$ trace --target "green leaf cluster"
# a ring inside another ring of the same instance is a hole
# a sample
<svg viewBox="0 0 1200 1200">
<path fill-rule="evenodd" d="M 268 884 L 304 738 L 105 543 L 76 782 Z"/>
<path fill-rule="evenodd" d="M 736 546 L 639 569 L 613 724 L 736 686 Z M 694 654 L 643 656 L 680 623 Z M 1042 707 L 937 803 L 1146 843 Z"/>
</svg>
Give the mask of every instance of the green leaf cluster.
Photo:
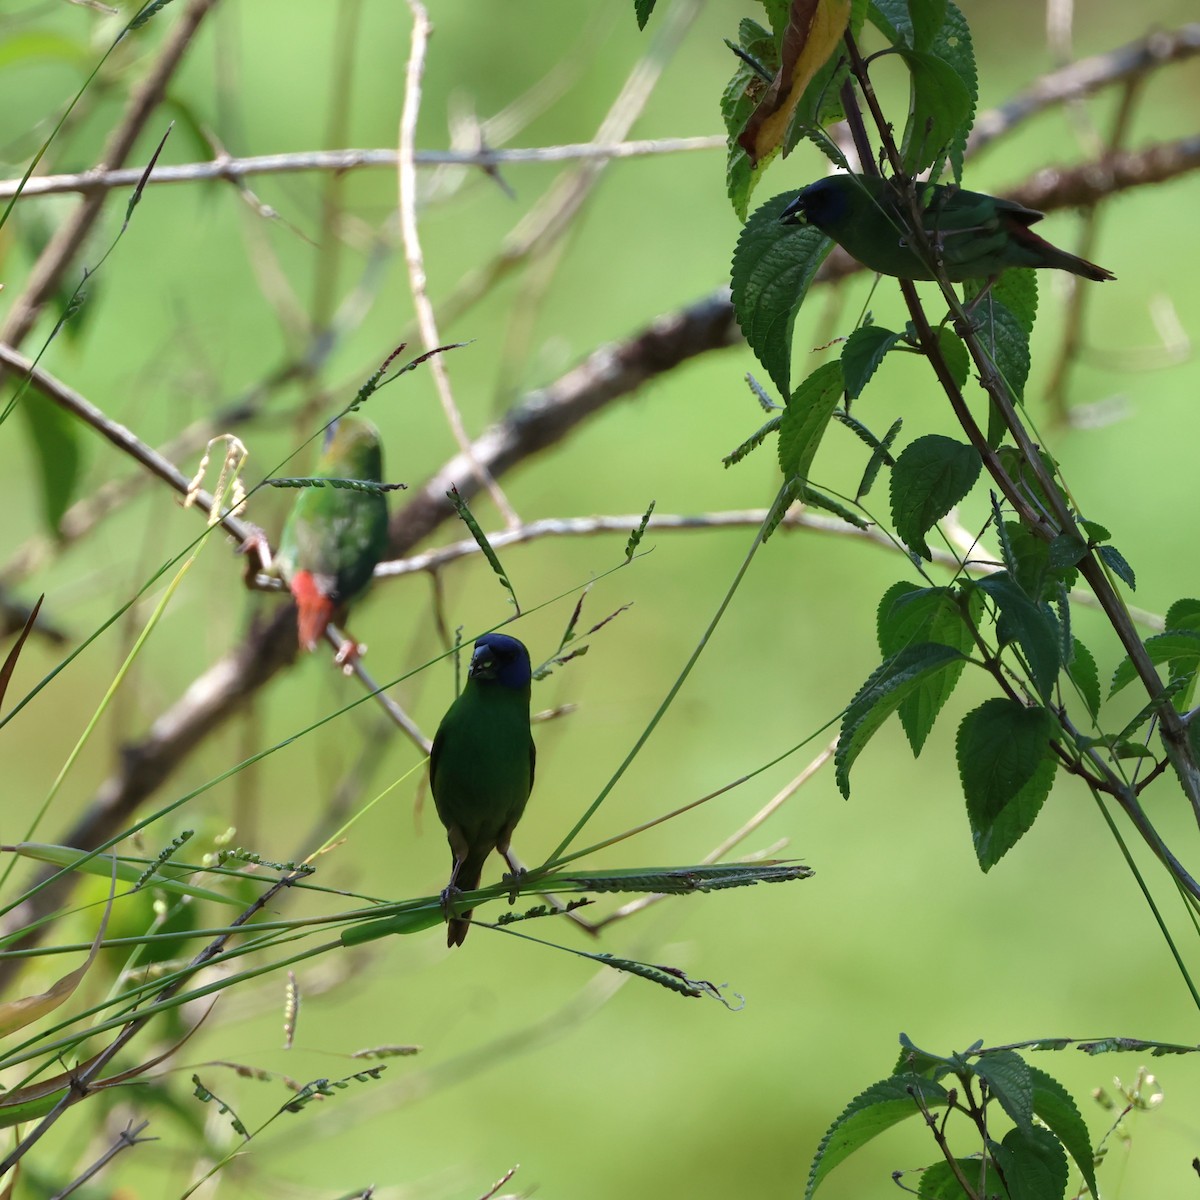
<svg viewBox="0 0 1200 1200">
<path fill-rule="evenodd" d="M 861 1092 L 840 1114 L 822 1139 L 810 1170 L 804 1200 L 809 1200 L 834 1168 L 881 1133 L 913 1117 L 923 1118 L 941 1131 L 938 1147 L 943 1157 L 922 1170 L 916 1194 L 922 1197 L 958 1200 L 967 1193 L 1019 1200 L 1060 1200 L 1066 1194 L 1070 1160 L 1093 1196 L 1098 1194 L 1095 1172 L 1095 1154 L 1086 1124 L 1068 1091 L 1053 1076 L 1031 1065 L 1012 1048 L 982 1050 L 978 1044 L 965 1053 L 940 1056 L 921 1051 L 901 1035 L 902 1052 L 895 1073 Z M 1002 1135 L 999 1131 L 1005 1122 L 1012 1124 Z M 971 1154 L 955 1153 L 960 1145 Z"/>
</svg>

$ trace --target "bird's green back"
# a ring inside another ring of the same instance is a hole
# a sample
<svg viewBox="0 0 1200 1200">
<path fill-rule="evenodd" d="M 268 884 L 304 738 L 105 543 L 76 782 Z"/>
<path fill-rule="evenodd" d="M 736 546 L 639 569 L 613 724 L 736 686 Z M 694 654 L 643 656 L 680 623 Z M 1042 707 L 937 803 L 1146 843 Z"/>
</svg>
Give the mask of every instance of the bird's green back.
<svg viewBox="0 0 1200 1200">
<path fill-rule="evenodd" d="M 495 847 L 498 835 L 518 822 L 532 789 L 535 767 L 535 749 L 530 729 L 530 690 L 482 685 L 470 679 L 443 719 L 430 754 L 430 785 L 442 824 L 460 827 L 473 853 L 481 862 Z"/>
<path fill-rule="evenodd" d="M 349 600 L 370 583 L 375 564 L 385 555 L 387 546 L 387 505 L 384 495 L 328 486 L 305 488 L 297 498 L 281 538 L 279 555 L 290 571 L 310 571 L 315 577 L 332 579 L 338 601 Z M 382 450 L 379 435 L 372 424 L 360 418 L 341 417 L 313 472 L 314 477 L 382 482 Z"/>
</svg>

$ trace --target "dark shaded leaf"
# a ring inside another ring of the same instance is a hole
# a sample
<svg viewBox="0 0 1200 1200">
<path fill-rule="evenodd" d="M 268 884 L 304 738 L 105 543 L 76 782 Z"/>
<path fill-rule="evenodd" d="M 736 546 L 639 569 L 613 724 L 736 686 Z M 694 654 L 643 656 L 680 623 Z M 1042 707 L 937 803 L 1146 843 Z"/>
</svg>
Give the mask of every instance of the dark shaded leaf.
<svg viewBox="0 0 1200 1200">
<path fill-rule="evenodd" d="M 732 262 L 732 299 L 738 323 L 751 348 L 783 397 L 790 396 L 792 337 L 795 318 L 815 274 L 834 243 L 812 225 L 782 225 L 778 217 L 799 192 L 793 191 L 772 198 L 753 213 L 740 234 Z"/>
<path fill-rule="evenodd" d="M 890 487 L 892 519 L 897 534 L 907 546 L 927 561 L 932 557 L 924 535 L 956 504 L 967 495 L 982 470 L 982 460 L 974 447 L 937 434 L 929 434 L 915 440 L 902 451 L 892 471 Z"/>
<path fill-rule="evenodd" d="M 1056 727 L 1051 715 L 1041 708 L 1028 708 L 1006 697 L 994 697 L 964 717 L 958 732 L 956 752 L 976 856 L 984 872 L 988 870 L 1031 828 L 1052 785 L 1057 763 L 1049 744 Z"/>
<path fill-rule="evenodd" d="M 843 717 L 839 740 L 835 753 L 836 781 L 844 797 L 849 798 L 849 772 L 854 762 L 869 740 L 885 721 L 904 701 L 917 692 L 926 681 L 961 661 L 961 654 L 952 647 L 935 643 L 919 643 L 906 647 L 875 669 L 851 702 Z"/>
</svg>

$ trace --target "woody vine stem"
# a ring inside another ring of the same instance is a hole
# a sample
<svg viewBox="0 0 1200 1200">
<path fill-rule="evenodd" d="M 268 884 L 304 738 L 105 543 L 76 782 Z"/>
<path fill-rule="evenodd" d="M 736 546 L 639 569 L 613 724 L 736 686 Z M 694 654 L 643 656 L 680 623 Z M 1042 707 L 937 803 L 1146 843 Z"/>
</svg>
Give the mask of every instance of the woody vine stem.
<svg viewBox="0 0 1200 1200">
<path fill-rule="evenodd" d="M 931 265 L 956 327 L 979 373 L 979 381 L 1014 440 L 1027 470 L 1047 499 L 1051 511 L 1035 508 L 1006 470 L 973 417 L 943 355 L 939 341 L 911 280 L 898 281 L 918 339 L 963 429 L 1005 499 L 1032 534 L 1046 543 L 1063 534 L 1076 536 L 1087 549 L 1077 566 L 1110 622 L 1154 706 L 1169 759 L 1200 823 L 1200 769 L 1188 731 L 1188 720 L 1175 710 L 1137 633 L 1129 613 L 1015 410 L 1007 385 L 979 339 L 975 325 L 964 310 L 923 227 L 914 181 L 905 177 L 901 158 L 852 33 L 847 29 L 845 43 L 851 71 L 870 112 L 884 157 L 902 188 L 907 206 L 908 230 L 918 254 Z M 1196 906 L 1200 906 L 1200 885 L 1169 850 L 1138 801 L 1139 793 L 1162 773 L 1157 769 L 1135 784 L 1124 780 L 1092 746 L 1082 750 L 1082 739 L 1061 708 L 1054 714 L 1072 746 L 1055 746 L 1061 758 L 1097 792 L 1108 794 L 1121 806 L 1153 853 L 1167 868 Z M 864 173 L 879 174 L 864 119 L 852 87 L 842 89 L 845 112 Z"/>
</svg>

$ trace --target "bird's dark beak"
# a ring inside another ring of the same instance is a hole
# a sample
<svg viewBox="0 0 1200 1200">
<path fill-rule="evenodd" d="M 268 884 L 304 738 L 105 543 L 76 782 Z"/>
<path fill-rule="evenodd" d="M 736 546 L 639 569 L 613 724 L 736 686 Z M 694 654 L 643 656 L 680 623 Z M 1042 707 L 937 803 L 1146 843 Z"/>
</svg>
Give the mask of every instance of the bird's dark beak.
<svg viewBox="0 0 1200 1200">
<path fill-rule="evenodd" d="M 468 671 L 468 677 L 474 679 L 490 679 L 495 676 L 496 662 L 489 647 L 485 646 L 479 646 L 474 650 Z"/>
<path fill-rule="evenodd" d="M 780 223 L 790 225 L 808 224 L 805 206 L 804 196 L 798 196 L 784 209 L 779 218 Z"/>
</svg>

